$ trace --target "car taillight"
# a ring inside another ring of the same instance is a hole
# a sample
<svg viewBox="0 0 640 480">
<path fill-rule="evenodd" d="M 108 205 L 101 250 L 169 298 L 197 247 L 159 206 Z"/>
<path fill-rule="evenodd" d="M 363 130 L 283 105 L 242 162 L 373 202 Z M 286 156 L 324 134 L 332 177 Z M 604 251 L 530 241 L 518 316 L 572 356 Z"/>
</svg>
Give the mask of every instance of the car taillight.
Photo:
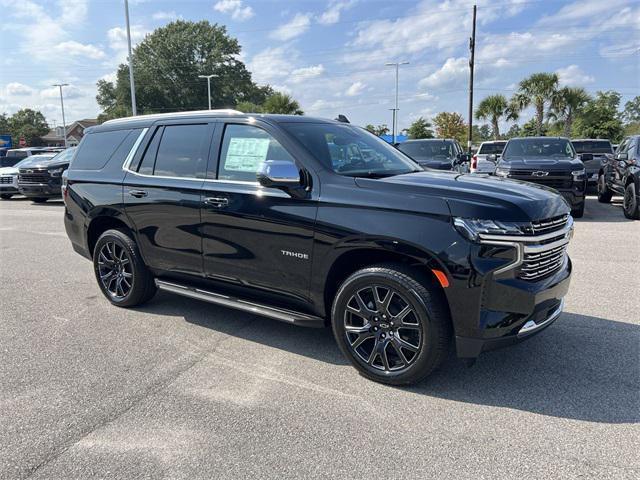
<svg viewBox="0 0 640 480">
<path fill-rule="evenodd" d="M 477 160 L 478 162 L 477 154 L 475 154 L 472 156 L 471 163 L 471 170 L 476 170 L 477 168 Z"/>
</svg>

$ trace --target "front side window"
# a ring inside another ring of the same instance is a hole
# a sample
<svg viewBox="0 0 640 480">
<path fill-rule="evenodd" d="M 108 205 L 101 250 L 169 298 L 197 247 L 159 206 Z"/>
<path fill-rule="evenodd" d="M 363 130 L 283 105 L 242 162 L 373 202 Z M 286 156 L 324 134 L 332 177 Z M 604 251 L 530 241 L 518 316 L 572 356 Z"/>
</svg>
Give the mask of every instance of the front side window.
<svg viewBox="0 0 640 480">
<path fill-rule="evenodd" d="M 489 155 L 491 154 L 500 155 L 504 149 L 506 143 L 486 143 L 482 144 L 478 153 L 483 154 Z"/>
<path fill-rule="evenodd" d="M 218 174 L 218 179 L 224 180 L 256 182 L 256 173 L 265 160 L 282 160 L 294 163 L 294 159 L 273 136 L 260 128 L 249 125 L 230 124 L 226 126 L 220 154 L 220 158 Z"/>
<path fill-rule="evenodd" d="M 557 157 L 574 158 L 575 154 L 574 150 L 570 142 L 565 139 L 539 138 L 529 138 L 525 139 L 518 139 L 510 140 L 505 148 L 502 156 L 503 160 L 508 160 L 512 158 L 531 157 Z"/>
<path fill-rule="evenodd" d="M 447 160 L 455 158 L 458 153 L 458 151 L 454 142 L 443 140 L 427 140 L 423 141 L 409 142 L 400 144 L 398 148 L 415 160 Z"/>
<path fill-rule="evenodd" d="M 396 149 L 383 140 L 361 128 L 345 124 L 293 122 L 281 124 L 283 128 L 300 142 L 318 161 L 338 174 L 349 176 L 379 178 L 413 172 L 422 171 L 419 166 Z"/>
</svg>

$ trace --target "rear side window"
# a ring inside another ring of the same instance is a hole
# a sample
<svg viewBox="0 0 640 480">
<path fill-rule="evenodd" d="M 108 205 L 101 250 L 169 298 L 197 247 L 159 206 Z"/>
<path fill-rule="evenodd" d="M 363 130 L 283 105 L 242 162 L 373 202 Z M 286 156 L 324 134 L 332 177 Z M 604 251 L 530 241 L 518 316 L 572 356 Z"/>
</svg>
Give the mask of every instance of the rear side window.
<svg viewBox="0 0 640 480">
<path fill-rule="evenodd" d="M 137 138 L 140 133 L 140 129 L 132 130 L 126 130 L 90 133 L 85 136 L 79 146 L 74 159 L 72 167 L 75 170 L 101 170 L 111 159 L 122 164 Z"/>
<path fill-rule="evenodd" d="M 190 124 L 186 125 L 177 125 L 165 126 L 157 153 L 153 175 L 160 176 L 187 178 L 204 178 L 208 153 L 210 127 L 206 124 Z"/>
<path fill-rule="evenodd" d="M 480 154 L 484 154 L 488 155 L 493 154 L 497 155 L 501 154 L 506 144 L 507 143 L 491 143 L 487 144 L 482 144 L 478 153 Z"/>
<path fill-rule="evenodd" d="M 575 149 L 578 154 L 587 153 L 613 153 L 613 149 L 609 141 L 573 141 L 572 143 Z"/>
</svg>

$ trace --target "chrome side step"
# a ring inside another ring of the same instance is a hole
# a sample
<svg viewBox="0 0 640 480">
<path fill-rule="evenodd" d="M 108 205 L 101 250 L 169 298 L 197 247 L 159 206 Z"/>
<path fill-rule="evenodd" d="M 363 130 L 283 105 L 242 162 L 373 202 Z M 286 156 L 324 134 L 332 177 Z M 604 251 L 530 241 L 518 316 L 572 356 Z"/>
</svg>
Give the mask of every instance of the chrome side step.
<svg viewBox="0 0 640 480">
<path fill-rule="evenodd" d="M 325 323 L 324 319 L 320 317 L 290 310 L 266 305 L 196 288 L 156 279 L 155 282 L 159 289 L 180 295 L 235 309 L 240 310 L 297 325 L 317 328 L 324 327 Z"/>
</svg>

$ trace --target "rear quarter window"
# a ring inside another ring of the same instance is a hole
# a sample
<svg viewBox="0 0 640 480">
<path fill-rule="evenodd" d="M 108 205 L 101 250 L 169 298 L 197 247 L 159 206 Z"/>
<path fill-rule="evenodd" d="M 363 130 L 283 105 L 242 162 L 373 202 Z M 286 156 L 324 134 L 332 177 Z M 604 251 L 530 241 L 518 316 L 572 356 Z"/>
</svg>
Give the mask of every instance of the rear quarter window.
<svg viewBox="0 0 640 480">
<path fill-rule="evenodd" d="M 132 129 L 114 131 L 90 133 L 83 138 L 72 164 L 74 170 L 102 170 L 110 160 L 123 164 L 127 155 L 133 146 L 142 129 Z"/>
</svg>

